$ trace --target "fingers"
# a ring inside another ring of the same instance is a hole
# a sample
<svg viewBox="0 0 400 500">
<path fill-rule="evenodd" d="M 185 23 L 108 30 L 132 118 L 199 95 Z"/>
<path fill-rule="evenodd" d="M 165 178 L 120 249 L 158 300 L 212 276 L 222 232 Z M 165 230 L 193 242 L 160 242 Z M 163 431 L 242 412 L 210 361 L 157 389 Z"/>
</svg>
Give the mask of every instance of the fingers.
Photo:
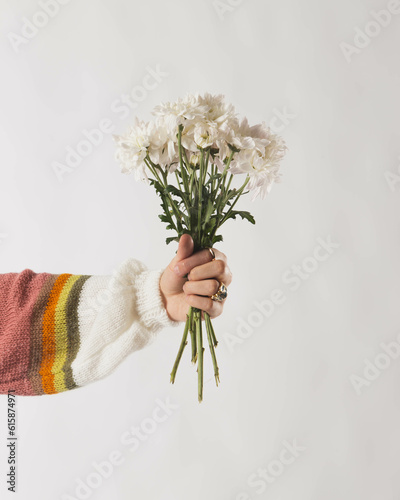
<svg viewBox="0 0 400 500">
<path fill-rule="evenodd" d="M 211 318 L 215 318 L 222 313 L 224 305 L 224 301 L 221 302 L 212 300 L 211 296 L 217 293 L 221 282 L 223 282 L 228 287 L 232 281 L 232 274 L 228 266 L 225 254 L 213 248 L 215 256 L 214 261 L 211 252 L 207 249 L 200 250 L 193 254 L 190 254 L 190 245 L 189 239 L 182 248 L 182 252 L 174 258 L 170 265 L 170 269 L 181 278 L 189 279 L 183 283 L 183 290 L 186 302 L 191 306 L 200 309 L 202 311 L 202 319 L 204 320 L 204 312 L 208 313 Z M 188 249 L 188 256 L 183 258 L 186 245 Z"/>
<path fill-rule="evenodd" d="M 183 291 L 188 295 L 192 294 L 204 296 L 209 297 L 214 294 L 216 294 L 219 288 L 219 282 L 215 279 L 209 279 L 211 280 L 195 281 L 188 281 L 184 283 L 183 287 Z"/>
<path fill-rule="evenodd" d="M 190 294 L 191 295 L 186 295 L 186 300 L 191 306 L 199 309 L 203 312 L 207 312 L 211 318 L 215 318 L 221 314 L 223 309 L 223 302 L 213 301 L 211 298 L 198 295 L 194 295 Z M 202 320 L 204 317 L 202 313 Z"/>
<path fill-rule="evenodd" d="M 223 260 L 219 261 L 215 260 L 194 268 L 189 274 L 190 280 L 186 281 L 183 286 L 183 290 L 185 294 L 185 299 L 190 305 L 208 313 L 212 319 L 222 314 L 225 301 L 215 301 L 211 299 L 212 295 L 218 292 L 221 280 L 226 285 L 231 284 L 232 278 L 231 273 L 227 265 Z M 192 280 L 192 273 L 196 280 Z M 201 318 L 204 319 L 203 313 Z"/>
<path fill-rule="evenodd" d="M 212 261 L 213 258 L 210 251 L 208 249 L 204 249 L 198 251 L 192 255 L 177 262 L 175 260 L 173 269 L 179 277 L 183 277 L 187 274 L 195 267 Z M 213 248 L 215 255 L 216 259 L 221 260 L 227 263 L 227 258 L 223 253 L 218 250 Z"/>
<path fill-rule="evenodd" d="M 226 262 L 218 259 L 204 264 L 199 265 L 194 268 L 189 272 L 188 279 L 190 281 L 198 281 L 205 280 L 213 278 L 223 283 L 227 286 L 231 285 L 232 279 L 232 274 Z"/>
<path fill-rule="evenodd" d="M 189 257 L 182 260 L 175 265 L 174 270 L 178 276 L 182 277 L 189 273 L 193 267 L 212 261 L 212 256 L 209 250 L 205 249 L 206 250 L 201 250 L 197 252 Z"/>
</svg>

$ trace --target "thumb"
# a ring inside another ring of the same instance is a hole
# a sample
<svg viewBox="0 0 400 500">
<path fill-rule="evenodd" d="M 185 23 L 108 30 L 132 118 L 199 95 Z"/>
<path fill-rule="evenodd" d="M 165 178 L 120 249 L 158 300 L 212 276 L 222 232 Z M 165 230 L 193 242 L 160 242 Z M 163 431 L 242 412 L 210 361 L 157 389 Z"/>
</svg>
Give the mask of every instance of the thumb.
<svg viewBox="0 0 400 500">
<path fill-rule="evenodd" d="M 173 260 L 173 264 L 175 265 L 182 260 L 192 255 L 194 248 L 194 243 L 192 237 L 188 234 L 184 233 L 181 237 L 179 241 L 178 247 L 176 255 Z"/>
<path fill-rule="evenodd" d="M 186 259 L 192 255 L 194 248 L 194 243 L 193 239 L 190 235 L 185 233 L 180 237 L 176 254 L 164 271 L 161 277 L 160 286 L 161 291 L 165 297 L 183 292 L 182 287 L 186 280 L 186 278 L 179 276 L 173 268 L 182 260 Z"/>
<path fill-rule="evenodd" d="M 194 248 L 194 243 L 192 237 L 188 234 L 184 233 L 181 237 L 178 244 L 177 252 L 162 276 L 160 285 L 162 291 L 165 295 L 183 292 L 182 291 L 182 287 L 186 279 L 180 276 L 174 271 L 174 267 L 181 261 L 192 255 Z"/>
</svg>

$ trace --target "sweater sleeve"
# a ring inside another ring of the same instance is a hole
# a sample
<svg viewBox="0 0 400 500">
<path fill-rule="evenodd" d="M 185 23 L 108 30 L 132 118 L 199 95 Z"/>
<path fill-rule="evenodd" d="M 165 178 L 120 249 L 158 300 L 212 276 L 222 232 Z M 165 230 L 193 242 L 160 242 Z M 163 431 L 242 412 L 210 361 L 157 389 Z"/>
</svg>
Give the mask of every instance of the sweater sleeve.
<svg viewBox="0 0 400 500">
<path fill-rule="evenodd" d="M 159 282 L 163 269 L 149 270 L 141 261 L 131 258 L 125 261 L 109 276 L 36 273 L 28 269 L 18 273 L 0 274 L 0 393 L 4 394 L 11 390 L 18 395 L 35 395 L 54 394 L 84 386 L 108 375 L 132 352 L 141 349 L 152 341 L 162 327 L 177 327 L 181 322 L 172 321 L 168 316 L 162 301 Z"/>
</svg>

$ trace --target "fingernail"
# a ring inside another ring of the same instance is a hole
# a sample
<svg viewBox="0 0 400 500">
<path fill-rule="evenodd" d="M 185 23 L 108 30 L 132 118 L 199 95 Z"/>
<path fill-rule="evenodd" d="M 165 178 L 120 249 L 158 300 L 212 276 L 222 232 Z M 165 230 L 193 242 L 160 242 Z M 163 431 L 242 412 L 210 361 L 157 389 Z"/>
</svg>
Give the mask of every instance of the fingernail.
<svg viewBox="0 0 400 500">
<path fill-rule="evenodd" d="M 180 270 L 178 265 L 177 264 L 174 268 L 174 272 L 177 274 L 179 274 Z"/>
</svg>

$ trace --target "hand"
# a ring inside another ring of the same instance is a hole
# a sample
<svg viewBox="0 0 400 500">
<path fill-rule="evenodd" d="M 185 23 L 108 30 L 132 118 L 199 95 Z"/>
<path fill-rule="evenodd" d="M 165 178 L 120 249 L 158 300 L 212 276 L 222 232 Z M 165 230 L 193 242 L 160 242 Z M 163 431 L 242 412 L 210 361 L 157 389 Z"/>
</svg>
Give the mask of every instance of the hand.
<svg viewBox="0 0 400 500">
<path fill-rule="evenodd" d="M 175 321 L 185 321 L 190 306 L 198 308 L 208 313 L 212 319 L 218 316 L 222 313 L 225 301 L 219 302 L 213 300 L 209 297 L 216 293 L 219 287 L 219 282 L 223 282 L 228 287 L 232 281 L 232 274 L 228 266 L 226 255 L 214 248 L 215 260 L 212 260 L 212 256 L 209 250 L 200 250 L 193 254 L 194 245 L 192 237 L 187 234 L 183 234 L 180 239 L 177 253 L 163 273 L 160 279 L 160 289 L 164 304 L 169 318 Z M 204 314 L 201 319 L 204 320 Z"/>
</svg>

